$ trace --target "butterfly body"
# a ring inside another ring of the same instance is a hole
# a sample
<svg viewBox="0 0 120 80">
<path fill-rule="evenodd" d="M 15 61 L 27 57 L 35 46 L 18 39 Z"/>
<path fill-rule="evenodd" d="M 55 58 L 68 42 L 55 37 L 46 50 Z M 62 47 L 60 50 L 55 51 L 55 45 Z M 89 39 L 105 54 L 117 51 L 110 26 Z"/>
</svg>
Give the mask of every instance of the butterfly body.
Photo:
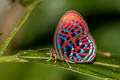
<svg viewBox="0 0 120 80">
<path fill-rule="evenodd" d="M 96 57 L 96 45 L 94 40 L 92 36 L 89 32 L 88 27 L 86 23 L 79 13 L 78 13 L 75 11 L 71 10 L 65 13 L 65 14 L 60 20 L 57 27 L 56 28 L 55 34 L 54 37 L 54 49 L 51 50 L 52 55 L 58 59 L 60 60 L 64 60 L 70 63 L 85 63 L 92 62 Z"/>
</svg>

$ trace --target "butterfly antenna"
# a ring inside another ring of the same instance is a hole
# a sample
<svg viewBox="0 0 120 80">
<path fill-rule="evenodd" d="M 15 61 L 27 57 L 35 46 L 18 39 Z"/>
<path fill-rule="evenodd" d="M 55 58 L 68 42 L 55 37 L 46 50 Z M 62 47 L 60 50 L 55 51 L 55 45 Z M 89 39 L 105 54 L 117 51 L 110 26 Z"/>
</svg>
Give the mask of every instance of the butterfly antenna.
<svg viewBox="0 0 120 80">
<path fill-rule="evenodd" d="M 41 49 L 36 49 L 39 51 L 43 51 L 47 50 L 46 54 L 51 55 L 50 52 L 51 48 L 43 48 Z"/>
<path fill-rule="evenodd" d="M 52 48 L 43 48 L 41 49 L 37 49 L 40 50 L 50 50 Z"/>
<path fill-rule="evenodd" d="M 50 50 L 52 48 L 44 48 L 40 49 L 37 49 L 41 51 L 42 50 Z"/>
</svg>

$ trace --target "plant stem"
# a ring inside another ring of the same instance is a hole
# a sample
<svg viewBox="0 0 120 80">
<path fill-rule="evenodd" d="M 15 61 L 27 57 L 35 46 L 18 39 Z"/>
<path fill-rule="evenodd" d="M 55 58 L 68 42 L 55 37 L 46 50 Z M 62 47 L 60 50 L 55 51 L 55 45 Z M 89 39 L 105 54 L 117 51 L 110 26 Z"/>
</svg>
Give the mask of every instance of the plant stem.
<svg viewBox="0 0 120 80">
<path fill-rule="evenodd" d="M 34 7 L 28 7 L 26 10 L 25 14 L 24 15 L 20 21 L 17 25 L 13 30 L 6 41 L 4 42 L 0 49 L 0 56 L 2 56 L 7 47 L 16 34 L 21 28 L 28 19 Z"/>
</svg>

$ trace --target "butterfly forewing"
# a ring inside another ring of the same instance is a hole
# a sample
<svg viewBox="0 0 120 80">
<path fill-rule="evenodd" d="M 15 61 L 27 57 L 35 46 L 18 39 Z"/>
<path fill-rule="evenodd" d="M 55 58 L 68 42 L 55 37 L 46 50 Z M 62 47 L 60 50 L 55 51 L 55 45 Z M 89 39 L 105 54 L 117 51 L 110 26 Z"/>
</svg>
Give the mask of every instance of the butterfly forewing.
<svg viewBox="0 0 120 80">
<path fill-rule="evenodd" d="M 55 46 L 55 49 L 57 53 L 57 58 L 61 60 L 67 60 L 69 62 L 77 62 L 79 63 L 90 62 L 95 58 L 96 54 L 96 47 L 93 37 L 89 34 L 88 29 L 88 27 L 86 23 L 82 17 L 76 12 L 72 10 L 71 10 L 67 12 L 66 12 L 64 16 L 63 16 L 59 22 L 59 23 L 56 29 L 54 41 L 55 43 L 54 42 Z"/>
</svg>

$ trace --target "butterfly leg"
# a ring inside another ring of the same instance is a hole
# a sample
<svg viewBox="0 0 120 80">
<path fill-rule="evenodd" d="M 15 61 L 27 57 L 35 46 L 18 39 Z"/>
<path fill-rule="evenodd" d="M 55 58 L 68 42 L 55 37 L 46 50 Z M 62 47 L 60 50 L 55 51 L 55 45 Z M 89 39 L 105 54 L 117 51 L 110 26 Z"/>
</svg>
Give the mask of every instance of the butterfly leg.
<svg viewBox="0 0 120 80">
<path fill-rule="evenodd" d="M 50 52 L 50 56 L 48 60 L 49 61 L 53 60 L 52 59 L 52 54 Z"/>
<path fill-rule="evenodd" d="M 56 54 L 54 55 L 55 59 L 54 63 L 56 64 L 57 59 L 57 55 Z"/>
<path fill-rule="evenodd" d="M 48 61 L 52 60 L 53 55 L 55 59 L 54 63 L 56 64 L 57 59 L 57 55 L 54 49 L 51 49 L 50 52 L 50 57 Z"/>
<path fill-rule="evenodd" d="M 72 69 L 72 68 L 66 59 L 65 61 L 67 64 L 70 70 Z"/>
</svg>

